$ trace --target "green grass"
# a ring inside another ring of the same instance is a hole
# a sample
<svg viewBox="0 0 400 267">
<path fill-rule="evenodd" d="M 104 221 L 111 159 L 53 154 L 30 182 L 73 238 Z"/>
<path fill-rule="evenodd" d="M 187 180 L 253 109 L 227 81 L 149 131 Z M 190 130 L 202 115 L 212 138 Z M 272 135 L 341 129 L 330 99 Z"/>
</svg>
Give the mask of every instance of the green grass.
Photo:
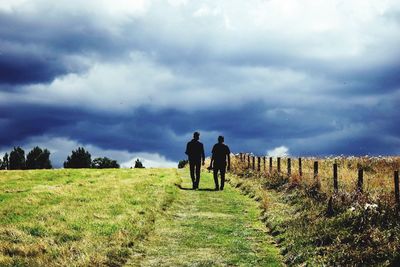
<svg viewBox="0 0 400 267">
<path fill-rule="evenodd" d="M 179 171 L 172 169 L 128 169 L 98 170 L 89 169 L 77 170 L 64 170 L 10 171 L 0 171 L 0 266 L 203 266 L 279 266 L 281 260 L 277 250 L 259 219 L 260 211 L 259 204 L 228 186 L 221 192 L 183 190 L 176 187 L 183 182 L 182 187 L 189 187 L 188 170 Z M 213 188 L 213 183 L 210 174 L 204 173 L 200 187 Z"/>
<path fill-rule="evenodd" d="M 178 189 L 173 185 L 179 181 L 175 170 L 171 169 L 99 170 L 52 170 L 30 171 L 0 171 L 0 266 L 74 266 L 103 265 L 116 266 L 124 264 L 131 255 L 137 248 L 139 243 L 153 230 L 155 218 L 175 197 Z"/>
<path fill-rule="evenodd" d="M 260 213 L 259 204 L 245 196 L 241 195 L 238 190 L 232 188 L 228 185 L 225 190 L 216 192 L 206 190 L 214 188 L 214 183 L 210 174 L 203 172 L 199 190 L 195 191 L 189 190 L 180 190 L 176 201 L 172 204 L 167 213 L 156 221 L 155 231 L 151 234 L 149 240 L 143 244 L 143 253 L 137 255 L 129 264 L 133 266 L 281 266 L 281 260 L 278 249 L 272 243 L 272 239 L 266 232 L 266 227 L 259 221 Z M 191 183 L 186 172 L 180 172 L 183 180 L 183 188 L 190 188 Z"/>
</svg>

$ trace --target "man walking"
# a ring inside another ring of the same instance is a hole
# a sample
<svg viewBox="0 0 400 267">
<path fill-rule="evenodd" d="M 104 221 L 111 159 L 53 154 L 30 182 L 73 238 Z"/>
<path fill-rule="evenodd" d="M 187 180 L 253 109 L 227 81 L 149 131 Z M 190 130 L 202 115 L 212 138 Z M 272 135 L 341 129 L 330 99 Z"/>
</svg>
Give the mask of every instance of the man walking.
<svg viewBox="0 0 400 267">
<path fill-rule="evenodd" d="M 213 149 L 212 150 L 212 156 L 210 166 L 210 168 L 213 168 L 213 172 L 215 185 L 215 189 L 216 191 L 221 190 L 223 190 L 225 181 L 225 174 L 226 170 L 230 171 L 230 150 L 228 146 L 224 144 L 224 137 L 219 135 L 218 139 L 218 143 L 214 145 Z M 221 177 L 221 185 L 219 188 L 218 177 L 218 172 L 220 173 Z"/>
<path fill-rule="evenodd" d="M 194 132 L 193 137 L 191 141 L 187 143 L 186 152 L 185 152 L 188 156 L 189 163 L 190 169 L 190 177 L 191 175 L 193 189 L 198 189 L 200 178 L 201 163 L 203 166 L 204 164 L 205 158 L 204 147 L 202 143 L 199 140 L 200 133 L 198 132 Z"/>
</svg>

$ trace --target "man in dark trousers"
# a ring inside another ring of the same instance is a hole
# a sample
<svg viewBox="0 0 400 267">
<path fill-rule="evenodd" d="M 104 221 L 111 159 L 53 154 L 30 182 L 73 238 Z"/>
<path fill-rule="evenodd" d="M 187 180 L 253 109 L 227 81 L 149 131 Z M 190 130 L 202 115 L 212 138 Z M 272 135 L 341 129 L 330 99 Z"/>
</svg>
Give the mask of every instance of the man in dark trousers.
<svg viewBox="0 0 400 267">
<path fill-rule="evenodd" d="M 194 189 L 198 189 L 200 178 L 200 177 L 201 164 L 204 165 L 205 158 L 204 147 L 202 143 L 199 140 L 200 133 L 194 131 L 193 138 L 191 141 L 187 143 L 186 152 L 185 152 L 188 156 L 189 163 L 190 169 L 190 175 L 192 180 L 193 188 Z"/>
<path fill-rule="evenodd" d="M 218 143 L 214 145 L 213 149 L 212 150 L 212 156 L 210 166 L 210 168 L 213 168 L 213 172 L 215 185 L 215 189 L 216 191 L 221 190 L 223 190 L 225 181 L 225 174 L 226 170 L 230 171 L 230 150 L 228 146 L 224 144 L 224 137 L 219 135 L 218 139 Z M 220 172 L 221 178 L 221 185 L 219 188 L 218 179 L 218 172 Z"/>
</svg>

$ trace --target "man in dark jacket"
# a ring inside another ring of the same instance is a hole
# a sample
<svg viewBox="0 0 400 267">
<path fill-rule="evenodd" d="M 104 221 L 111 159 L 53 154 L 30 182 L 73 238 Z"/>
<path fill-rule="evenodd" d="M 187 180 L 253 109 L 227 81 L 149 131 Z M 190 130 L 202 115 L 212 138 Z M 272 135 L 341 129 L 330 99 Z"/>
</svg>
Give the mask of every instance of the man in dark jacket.
<svg viewBox="0 0 400 267">
<path fill-rule="evenodd" d="M 218 139 L 218 143 L 214 145 L 213 149 L 212 150 L 212 156 L 210 166 L 210 168 L 213 168 L 213 172 L 215 185 L 215 190 L 223 190 L 225 181 L 225 174 L 226 170 L 230 171 L 230 150 L 228 146 L 224 144 L 224 137 L 219 135 Z M 221 178 L 221 185 L 219 188 L 218 177 L 218 172 L 220 172 Z"/>
<path fill-rule="evenodd" d="M 193 189 L 197 189 L 199 185 L 200 177 L 201 164 L 204 165 L 205 157 L 204 148 L 203 143 L 199 142 L 199 138 L 200 134 L 198 132 L 194 132 L 193 137 L 191 141 L 187 143 L 186 152 L 185 152 L 188 156 L 189 163 L 190 169 L 190 174 L 192 181 Z"/>
</svg>

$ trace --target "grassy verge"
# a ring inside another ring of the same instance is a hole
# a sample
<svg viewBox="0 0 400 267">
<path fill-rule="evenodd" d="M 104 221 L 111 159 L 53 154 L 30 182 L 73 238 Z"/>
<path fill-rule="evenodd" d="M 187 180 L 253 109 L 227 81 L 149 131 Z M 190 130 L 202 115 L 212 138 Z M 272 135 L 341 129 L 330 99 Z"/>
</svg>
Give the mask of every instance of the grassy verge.
<svg viewBox="0 0 400 267">
<path fill-rule="evenodd" d="M 160 216 L 156 221 L 155 230 L 150 234 L 148 242 L 143 243 L 143 253 L 137 256 L 129 265 L 134 266 L 282 266 L 281 257 L 271 237 L 266 232 L 266 228 L 260 220 L 260 209 L 258 203 L 241 194 L 238 190 L 227 185 L 224 191 L 212 191 L 214 184 L 211 174 L 203 172 L 199 191 L 187 190 L 192 186 L 186 170 L 179 172 L 184 182 L 176 199 L 164 216 Z"/>
<path fill-rule="evenodd" d="M 340 192 L 331 198 L 327 198 L 312 187 L 304 188 L 289 182 L 283 177 L 277 175 L 266 178 L 258 177 L 248 174 L 247 177 L 238 177 L 232 176 L 230 183 L 234 186 L 239 188 L 245 193 L 261 201 L 265 211 L 264 220 L 279 245 L 288 265 L 298 265 L 305 264 L 313 266 L 327 265 L 348 266 L 399 266 L 400 246 L 400 228 L 398 211 L 390 199 L 382 198 L 373 202 L 367 195 L 355 193 L 351 194 Z"/>
<path fill-rule="evenodd" d="M 175 169 L 93 170 L 51 170 L 29 171 L 0 171 L 0 266 L 119 266 L 124 264 L 130 256 L 140 250 L 139 244 L 154 227 L 156 215 L 163 212 L 174 200 L 179 190 L 173 185 L 180 182 Z"/>
</svg>

